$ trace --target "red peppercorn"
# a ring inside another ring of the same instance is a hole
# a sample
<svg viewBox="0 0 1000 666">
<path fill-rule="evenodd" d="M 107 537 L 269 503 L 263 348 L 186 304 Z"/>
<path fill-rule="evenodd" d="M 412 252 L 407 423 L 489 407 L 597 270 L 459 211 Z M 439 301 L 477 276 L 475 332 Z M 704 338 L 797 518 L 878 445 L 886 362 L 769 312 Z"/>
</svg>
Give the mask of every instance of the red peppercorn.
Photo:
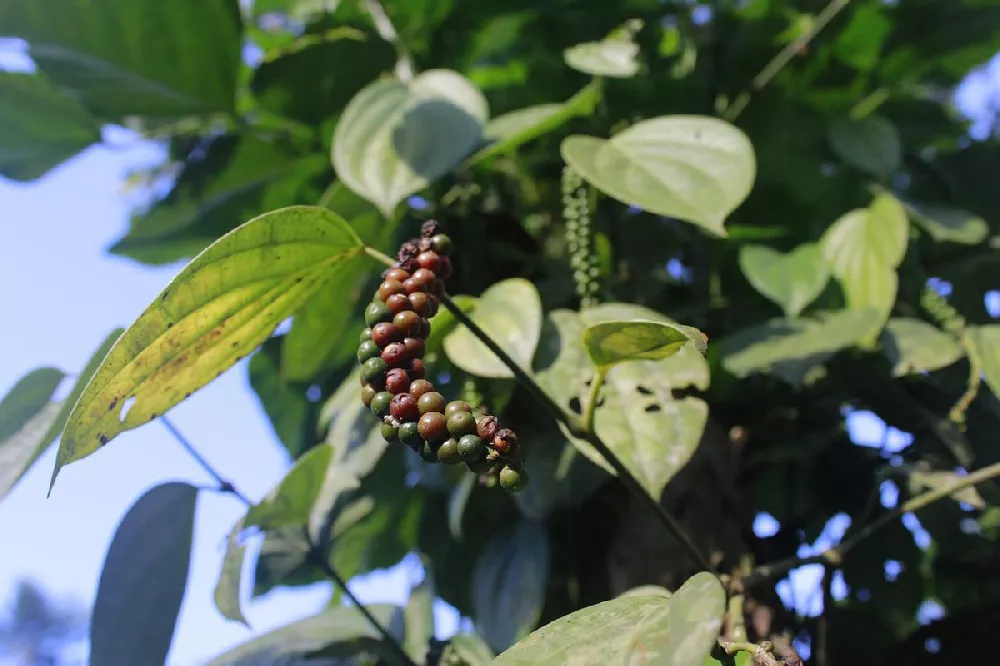
<svg viewBox="0 0 1000 666">
<path fill-rule="evenodd" d="M 381 357 L 390 368 L 398 368 L 410 357 L 407 351 L 405 344 L 401 342 L 393 342 L 386 346 L 382 352 Z"/>
<path fill-rule="evenodd" d="M 418 314 L 412 311 L 405 311 L 397 313 L 394 317 L 392 324 L 397 330 L 397 334 L 401 336 L 408 336 L 412 337 L 419 333 L 422 320 Z"/>
<path fill-rule="evenodd" d="M 411 277 L 403 282 L 404 289 L 407 294 L 411 295 L 417 293 L 423 293 L 425 285 L 420 284 Z"/>
<path fill-rule="evenodd" d="M 383 280 L 395 280 L 402 283 L 410 277 L 410 273 L 397 266 L 386 271 L 383 277 Z"/>
<path fill-rule="evenodd" d="M 439 278 L 435 278 L 428 287 L 428 292 L 433 295 L 437 297 L 441 297 L 445 294 L 446 288 L 445 284 L 443 280 Z"/>
<path fill-rule="evenodd" d="M 420 290 L 426 290 L 436 277 L 436 276 L 432 271 L 421 268 L 416 271 L 411 277 L 410 279 L 421 285 L 422 289 Z"/>
<path fill-rule="evenodd" d="M 402 283 L 396 280 L 386 280 L 378 287 L 378 296 L 381 301 L 386 302 L 389 297 L 394 294 L 403 293 L 404 289 Z"/>
<path fill-rule="evenodd" d="M 418 263 L 422 268 L 437 274 L 441 261 L 441 259 L 438 254 L 430 250 L 420 252 L 417 259 Z"/>
<path fill-rule="evenodd" d="M 506 428 L 498 430 L 492 441 L 493 448 L 502 455 L 511 455 L 516 451 L 517 445 L 517 436 L 512 430 Z"/>
<path fill-rule="evenodd" d="M 426 319 L 421 319 L 420 325 L 420 329 L 418 333 L 418 337 L 425 339 L 430 335 L 431 331 L 431 327 L 430 322 Z"/>
<path fill-rule="evenodd" d="M 486 414 L 476 419 L 477 433 L 483 441 L 490 442 L 495 438 L 499 427 L 498 420 L 495 416 Z"/>
<path fill-rule="evenodd" d="M 419 313 L 425 318 L 429 319 L 435 316 L 438 311 L 440 302 L 438 298 L 432 295 L 427 295 L 427 304 L 423 312 Z"/>
<path fill-rule="evenodd" d="M 409 301 L 413 310 L 422 316 L 426 316 L 425 312 L 427 311 L 429 295 L 422 291 L 418 291 L 409 295 Z"/>
<path fill-rule="evenodd" d="M 389 309 L 393 314 L 412 309 L 412 305 L 407 295 L 402 293 L 400 294 L 394 294 L 387 299 L 386 304 Z"/>
<path fill-rule="evenodd" d="M 401 422 L 414 422 L 418 420 L 420 416 L 419 410 L 417 404 L 417 399 L 413 397 L 410 393 L 401 393 L 394 396 L 390 404 L 390 412 L 393 417 Z"/>
<path fill-rule="evenodd" d="M 414 358 L 409 361 L 407 370 L 411 378 L 416 379 L 424 379 L 426 375 L 426 369 L 422 360 L 418 358 Z"/>
<path fill-rule="evenodd" d="M 430 442 L 437 442 L 444 439 L 448 436 L 447 425 L 447 421 L 444 415 L 439 412 L 427 412 L 421 416 L 418 422 L 418 430 L 421 436 L 426 440 Z"/>
<path fill-rule="evenodd" d="M 394 395 L 405 393 L 409 389 L 410 383 L 410 378 L 405 370 L 399 368 L 395 368 L 387 371 L 385 382 L 386 390 Z"/>
<path fill-rule="evenodd" d="M 411 383 L 409 393 L 419 400 L 420 397 L 425 394 L 434 391 L 433 385 L 425 379 L 414 379 Z"/>
<path fill-rule="evenodd" d="M 436 272 L 437 275 L 440 279 L 445 280 L 449 279 L 453 274 L 453 266 L 450 258 L 446 257 L 442 257 L 439 263 L 439 266 Z"/>
<path fill-rule="evenodd" d="M 372 327 L 372 339 L 382 350 L 393 342 L 397 341 L 402 337 L 399 330 L 391 323 L 383 322 Z"/>
<path fill-rule="evenodd" d="M 403 341 L 406 353 L 408 358 L 422 358 L 425 351 L 425 344 L 422 338 L 407 337 Z"/>
</svg>

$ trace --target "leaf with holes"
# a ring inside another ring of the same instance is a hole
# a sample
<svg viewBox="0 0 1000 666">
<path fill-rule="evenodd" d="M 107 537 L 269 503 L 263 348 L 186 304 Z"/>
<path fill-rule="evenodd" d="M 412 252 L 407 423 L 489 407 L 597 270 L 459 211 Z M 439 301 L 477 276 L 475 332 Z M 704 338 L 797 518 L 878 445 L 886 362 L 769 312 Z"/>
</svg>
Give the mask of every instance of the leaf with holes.
<svg viewBox="0 0 1000 666">
<path fill-rule="evenodd" d="M 905 210 L 892 195 L 884 194 L 876 197 L 867 208 L 850 211 L 834 222 L 825 232 L 820 242 L 822 253 L 833 274 L 839 281 L 845 293 L 848 307 L 852 309 L 876 309 L 887 317 L 895 301 L 898 281 L 896 271 L 906 251 L 909 227 Z"/>
<path fill-rule="evenodd" d="M 818 297 L 829 280 L 829 270 L 817 244 L 808 243 L 799 246 L 787 254 L 783 254 L 769 247 L 760 245 L 745 245 L 739 251 L 739 262 L 741 270 L 753 287 L 764 296 L 781 307 L 787 316 L 795 317 L 810 303 Z"/>
<path fill-rule="evenodd" d="M 717 236 L 727 236 L 723 225 L 726 218 L 750 193 L 756 173 L 756 160 L 752 144 L 743 132 L 729 123 L 711 117 L 678 115 L 651 119 L 637 123 L 608 140 L 585 136 L 570 136 L 562 142 L 562 157 L 589 182 L 605 193 L 627 204 L 661 215 L 692 223 Z"/>
<path fill-rule="evenodd" d="M 582 43 L 569 48 L 564 51 L 564 60 L 568 66 L 578 71 L 595 76 L 603 76 L 615 78 L 630 78 L 636 75 L 639 70 L 638 56 L 640 47 L 631 40 L 615 39 L 608 39 L 603 41 Z"/>
<path fill-rule="evenodd" d="M 983 241 L 989 233 L 989 228 L 985 220 L 980 216 L 968 211 L 947 206 L 928 204 L 920 204 L 910 201 L 902 201 L 915 224 L 921 228 L 934 240 L 940 242 L 950 242 L 975 245 Z"/>
<path fill-rule="evenodd" d="M 542 317 L 542 308 L 540 298 L 533 284 L 522 278 L 512 278 L 493 285 L 480 296 L 471 317 L 517 364 L 524 368 L 529 367 L 539 339 Z M 444 350 L 451 361 L 462 370 L 481 377 L 510 378 L 514 375 L 506 365 L 464 326 L 459 325 L 443 341 Z"/>
<path fill-rule="evenodd" d="M 241 533 L 244 529 L 244 522 L 242 518 L 232 529 L 228 538 L 227 548 L 213 595 L 213 599 L 216 607 L 225 618 L 249 626 L 242 612 L 240 596 L 240 586 L 247 545 L 241 539 Z"/>
<path fill-rule="evenodd" d="M 991 325 L 968 327 L 968 336 L 982 369 L 982 373 L 986 383 L 997 397 L 1000 398 L 1000 323 Z"/>
<path fill-rule="evenodd" d="M 828 126 L 827 137 L 833 150 L 841 160 L 863 171 L 879 177 L 887 177 L 900 167 L 902 159 L 902 144 L 896 127 L 889 121 L 877 115 L 870 115 L 860 120 L 854 120 L 847 118 L 838 118 Z"/>
<path fill-rule="evenodd" d="M 389 660 L 395 659 L 395 653 L 386 645 L 378 632 L 366 618 L 354 606 L 337 606 L 328 608 L 317 615 L 294 622 L 257 637 L 209 661 L 206 666 L 247 666 L 251 664 L 286 664 L 341 663 L 341 659 L 355 658 L 362 654 L 369 654 Z M 398 607 L 382 604 L 373 604 L 366 607 L 381 625 L 388 628 L 395 638 L 401 634 L 402 615 Z"/>
<path fill-rule="evenodd" d="M 689 460 L 700 440 L 708 415 L 708 406 L 701 398 L 690 396 L 677 399 L 672 392 L 689 387 L 706 389 L 709 381 L 708 363 L 694 345 L 684 345 L 674 356 L 658 361 L 639 361 L 618 365 L 609 371 L 601 392 L 595 419 L 596 433 L 654 498 L 658 498 L 669 481 Z M 584 327 L 621 320 L 640 319 L 678 326 L 660 314 L 635 304 L 604 304 L 575 313 L 559 309 L 549 314 L 535 361 L 536 379 L 559 404 L 568 409 L 579 409 L 589 390 L 588 384 L 594 377 L 596 369 L 587 356 L 582 340 Z M 609 464 L 586 442 L 573 438 L 574 445 L 592 461 L 614 474 Z"/>
<path fill-rule="evenodd" d="M 963 350 L 953 336 L 923 321 L 906 318 L 895 318 L 888 321 L 881 337 L 881 343 L 885 354 L 893 365 L 893 375 L 900 376 L 916 373 L 933 371 L 950 365 L 963 356 Z"/>
<path fill-rule="evenodd" d="M 476 564 L 473 580 L 473 596 L 474 616 L 477 629 L 495 651 L 503 650 L 528 633 L 534 628 L 541 614 L 549 572 L 549 549 L 548 536 L 543 524 L 523 521 L 510 531 L 498 534 L 488 543 Z"/>
<path fill-rule="evenodd" d="M 400 201 L 421 190 L 456 166 L 480 144 L 488 113 L 486 100 L 477 88 L 459 74 L 449 70 L 428 70 L 407 84 L 397 81 L 378 81 L 365 88 L 349 103 L 335 130 L 332 152 L 333 165 L 340 179 L 353 190 L 376 205 L 389 218 Z"/>
<path fill-rule="evenodd" d="M 139 664 L 163 664 L 166 660 L 187 583 L 191 554 L 197 490 L 187 483 L 171 482 L 154 487 L 137 500 L 119 524 L 104 561 L 91 619 L 89 663 L 111 666 L 135 666 Z"/>
<path fill-rule="evenodd" d="M 629 664 L 639 665 L 644 664 L 663 666 L 700 666 L 709 655 L 716 644 L 725 611 L 726 595 L 721 583 L 710 572 L 700 572 L 689 579 L 671 596 L 665 617 L 657 616 L 651 617 L 636 627 L 628 648 Z"/>
<path fill-rule="evenodd" d="M 69 417 L 56 460 L 52 483 L 63 466 L 92 454 L 117 435 L 156 418 L 225 371 L 268 338 L 278 324 L 294 312 L 333 273 L 364 251 L 358 238 L 343 219 L 323 208 L 296 206 L 261 215 L 219 239 L 185 267 L 116 342 L 88 384 Z"/>
<path fill-rule="evenodd" d="M 622 362 L 637 360 L 658 361 L 672 356 L 690 341 L 700 353 L 704 354 L 707 343 L 707 337 L 696 329 L 665 324 L 652 321 L 633 320 L 604 322 L 589 327 L 583 331 L 583 343 L 591 360 L 598 369 L 607 369 Z"/>
</svg>

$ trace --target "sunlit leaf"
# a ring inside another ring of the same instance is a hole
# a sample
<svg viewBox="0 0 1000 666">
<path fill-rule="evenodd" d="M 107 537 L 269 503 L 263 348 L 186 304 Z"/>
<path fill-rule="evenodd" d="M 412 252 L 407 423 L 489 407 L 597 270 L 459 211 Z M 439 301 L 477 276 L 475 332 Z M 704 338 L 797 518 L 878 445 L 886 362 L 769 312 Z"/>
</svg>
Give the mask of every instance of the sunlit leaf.
<svg viewBox="0 0 1000 666">
<path fill-rule="evenodd" d="M 893 367 L 893 375 L 898 376 L 922 372 L 930 372 L 950 365 L 963 356 L 963 350 L 953 336 L 921 320 L 905 318 L 893 318 L 887 324 L 881 338 L 883 348 Z"/>
<path fill-rule="evenodd" d="M 244 522 L 242 518 L 234 527 L 228 537 L 227 548 L 213 595 L 215 606 L 225 618 L 249 626 L 242 612 L 240 596 L 240 588 L 242 573 L 246 552 L 246 544 L 240 541 L 240 535 L 244 528 Z"/>
<path fill-rule="evenodd" d="M 724 220 L 750 193 L 756 173 L 756 162 L 753 147 L 746 135 L 733 125 L 711 117 L 677 115 L 651 119 L 637 123 L 608 140 L 585 136 L 571 136 L 562 142 L 562 157 L 589 182 L 605 193 L 623 202 L 657 214 L 680 219 L 697 225 L 716 236 L 725 236 Z"/>
<path fill-rule="evenodd" d="M 578 71 L 595 76 L 605 76 L 615 78 L 630 78 L 639 72 L 639 63 L 637 59 L 639 52 L 639 46 L 633 42 L 619 39 L 609 39 L 598 42 L 591 42 L 579 44 L 564 51 L 564 59 L 567 65 Z"/>
<path fill-rule="evenodd" d="M 276 326 L 296 310 L 342 263 L 364 251 L 356 235 L 342 219 L 325 209 L 301 206 L 274 211 L 256 218 L 218 240 L 186 266 L 116 342 L 88 384 L 69 418 L 56 460 L 53 483 L 61 467 L 92 454 L 118 434 L 137 427 L 162 414 L 226 370 L 269 337 Z"/>
<path fill-rule="evenodd" d="M 670 666 L 700 666 L 708 656 L 716 643 L 725 610 L 726 594 L 718 579 L 710 572 L 701 572 L 688 579 L 671 597 L 665 618 L 652 617 L 636 627 L 634 636 L 629 645 L 629 663 Z"/>
<path fill-rule="evenodd" d="M 548 536 L 542 524 L 531 522 L 522 522 L 511 532 L 499 534 L 486 546 L 475 567 L 472 593 L 476 626 L 479 632 L 495 651 L 503 650 L 528 633 L 534 628 L 541 614 L 549 572 L 549 549 Z"/>
<path fill-rule="evenodd" d="M 457 655 L 469 666 L 488 666 L 493 662 L 494 654 L 488 645 L 477 634 L 468 634 L 464 633 L 455 635 L 450 639 L 449 646 L 450 650 Z"/>
<path fill-rule="evenodd" d="M 589 327 L 583 331 L 583 343 L 592 362 L 599 368 L 606 368 L 627 361 L 637 360 L 658 361 L 674 355 L 686 344 L 691 341 L 700 353 L 705 353 L 708 338 L 695 329 L 650 321 L 632 320 L 604 322 Z"/>
<path fill-rule="evenodd" d="M 445 70 L 428 70 L 407 84 L 397 81 L 378 81 L 365 88 L 351 101 L 337 125 L 333 140 L 332 159 L 337 174 L 350 188 L 376 205 L 386 217 L 390 216 L 400 201 L 422 189 L 457 165 L 479 145 L 488 115 L 487 102 L 477 88 L 456 72 Z"/>
<path fill-rule="evenodd" d="M 871 115 L 859 120 L 853 120 L 845 117 L 839 118 L 832 122 L 828 129 L 828 139 L 832 148 L 839 158 L 857 168 L 876 176 L 886 177 L 899 168 L 902 160 L 902 146 L 898 132 L 892 123 L 878 115 Z"/>
<path fill-rule="evenodd" d="M 982 368 L 982 372 L 986 383 L 997 397 L 1000 397 L 1000 324 L 970 327 L 968 331 L 968 335 Z"/>
<path fill-rule="evenodd" d="M 490 337 L 522 367 L 529 367 L 539 339 L 542 316 L 542 308 L 539 295 L 533 284 L 523 278 L 512 278 L 492 285 L 479 298 L 471 317 Z M 506 378 L 513 377 L 513 373 L 480 341 L 464 326 L 460 325 L 444 339 L 444 349 L 450 360 L 462 370 L 481 377 Z"/>
<path fill-rule="evenodd" d="M 795 317 L 822 292 L 829 279 L 829 270 L 817 244 L 808 243 L 799 246 L 787 254 L 783 254 L 769 247 L 760 245 L 747 245 L 740 248 L 739 261 L 742 272 L 757 291 L 781 307 L 787 316 Z"/>
<path fill-rule="evenodd" d="M 89 663 L 111 666 L 132 666 L 165 662 L 186 588 L 191 555 L 197 489 L 187 483 L 171 482 L 154 487 L 137 500 L 120 523 L 105 558 L 91 620 Z"/>
</svg>

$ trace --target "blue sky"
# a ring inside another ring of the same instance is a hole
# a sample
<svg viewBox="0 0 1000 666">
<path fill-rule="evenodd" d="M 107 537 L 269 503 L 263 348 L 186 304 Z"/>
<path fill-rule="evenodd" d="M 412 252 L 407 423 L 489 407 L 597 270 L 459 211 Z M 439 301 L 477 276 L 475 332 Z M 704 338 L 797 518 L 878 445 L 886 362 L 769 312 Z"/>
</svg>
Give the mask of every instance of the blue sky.
<svg viewBox="0 0 1000 666">
<path fill-rule="evenodd" d="M 119 192 L 128 168 L 157 162 L 158 148 L 148 143 L 116 141 L 121 147 L 95 147 L 63 165 L 35 184 L 19 185 L 0 180 L 0 225 L 4 240 L 0 245 L 0 310 L 5 318 L 0 356 L 0 396 L 21 376 L 40 365 L 54 365 L 70 373 L 79 370 L 97 345 L 114 326 L 126 326 L 177 272 L 179 265 L 151 269 L 106 254 L 105 249 L 125 230 L 130 201 Z M 142 492 L 160 482 L 177 478 L 205 484 L 211 481 L 157 422 L 120 436 L 112 445 L 63 471 L 50 499 L 45 496 L 55 451 L 46 454 L 0 506 L 0 605 L 18 578 L 31 577 L 57 596 L 92 603 L 104 552 L 120 517 Z M 209 460 L 253 499 L 263 496 L 282 476 L 289 465 L 247 386 L 245 361 L 171 412 L 172 419 Z M 172 666 L 193 666 L 251 636 L 253 632 L 222 619 L 212 605 L 212 592 L 228 532 L 244 508 L 232 498 L 204 492 L 200 497 L 189 586 L 168 664 Z M 327 602 L 329 586 L 322 584 L 301 592 L 278 592 L 248 607 L 247 616 L 257 633 L 314 612 Z M 412 565 L 351 583 L 364 601 L 401 601 L 418 573 Z M 975 117 L 996 103 L 1000 59 L 972 75 L 958 95 L 963 107 Z M 815 587 L 818 571 L 806 570 L 780 591 L 802 611 L 817 612 L 807 592 Z M 880 423 L 863 414 L 853 421 L 859 440 L 881 442 Z M 439 629 L 446 634 L 454 630 L 456 616 L 439 606 Z M 812 548 L 828 545 L 846 525 L 840 520 Z M 761 516 L 757 527 L 763 534 L 775 528 L 772 518 Z M 973 129 L 973 135 L 983 135 L 982 120 Z M 890 486 L 882 500 L 894 503 Z M 909 524 L 919 536 L 919 525 Z"/>
</svg>

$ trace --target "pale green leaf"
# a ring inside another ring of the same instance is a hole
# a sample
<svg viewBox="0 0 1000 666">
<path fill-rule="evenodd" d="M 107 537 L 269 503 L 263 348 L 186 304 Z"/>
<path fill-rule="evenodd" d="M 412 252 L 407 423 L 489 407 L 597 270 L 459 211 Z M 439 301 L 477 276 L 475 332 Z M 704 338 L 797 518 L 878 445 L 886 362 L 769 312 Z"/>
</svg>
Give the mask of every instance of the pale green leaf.
<svg viewBox="0 0 1000 666">
<path fill-rule="evenodd" d="M 619 39 L 609 39 L 598 42 L 591 42 L 579 44 L 564 50 L 564 60 L 568 66 L 578 71 L 595 76 L 603 76 L 615 78 L 631 78 L 639 72 L 639 63 L 637 58 L 639 53 L 639 46 L 633 42 Z"/>
<path fill-rule="evenodd" d="M 495 651 L 503 650 L 530 632 L 535 626 L 541 614 L 549 572 L 549 546 L 547 532 L 542 524 L 523 521 L 512 530 L 498 534 L 487 544 L 475 566 L 472 591 L 474 614 L 477 630 Z"/>
<path fill-rule="evenodd" d="M 997 397 L 1000 398 L 1000 324 L 969 327 L 967 333 L 981 367 L 983 377 L 986 383 Z"/>
<path fill-rule="evenodd" d="M 165 662 L 186 588 L 191 554 L 197 490 L 187 483 L 171 482 L 154 487 L 137 500 L 119 524 L 104 561 L 91 620 L 89 664 L 107 666 L 136 666 L 140 664 L 161 664 Z"/>
<path fill-rule="evenodd" d="M 540 298 L 533 284 L 522 278 L 513 278 L 494 284 L 484 292 L 477 302 L 471 317 L 521 368 L 528 368 L 539 340 L 542 318 L 542 308 Z M 443 347 L 450 360 L 461 369 L 473 375 L 496 378 L 511 378 L 513 374 L 508 367 L 464 326 L 459 325 L 455 330 L 445 337 Z"/>
<path fill-rule="evenodd" d="M 493 662 L 494 653 L 481 637 L 475 634 L 459 634 L 452 637 L 449 642 L 449 650 L 460 658 L 468 666 L 488 666 Z"/>
<path fill-rule="evenodd" d="M 653 213 L 696 224 L 714 235 L 725 236 L 724 220 L 750 193 L 756 173 L 756 160 L 752 144 L 743 132 L 729 123 L 711 117 L 675 115 L 651 119 L 637 123 L 608 140 L 585 136 L 571 136 L 563 141 L 561 149 L 563 159 L 593 185 L 610 196 Z"/>
<path fill-rule="evenodd" d="M 475 87 L 458 73 L 448 70 L 428 70 L 407 84 L 397 81 L 378 81 L 365 88 L 349 103 L 335 130 L 332 152 L 333 165 L 340 179 L 354 191 L 376 205 L 389 218 L 400 201 L 422 189 L 457 165 L 480 144 L 488 113 L 487 101 Z"/>
<path fill-rule="evenodd" d="M 921 320 L 905 318 L 895 318 L 889 320 L 881 336 L 882 348 L 893 366 L 893 375 L 900 376 L 916 373 L 933 371 L 950 365 L 963 356 L 963 350 L 953 336 Z"/>
<path fill-rule="evenodd" d="M 876 309 L 887 317 L 895 301 L 898 281 L 896 271 L 906 251 L 909 226 L 905 210 L 892 195 L 883 194 L 876 197 L 868 208 L 852 210 L 835 221 L 825 232 L 820 243 L 824 258 L 845 292 L 848 307 L 852 309 Z"/>
<path fill-rule="evenodd" d="M 787 317 L 795 317 L 822 292 L 829 279 L 829 270 L 817 244 L 806 243 L 785 254 L 763 245 L 747 245 L 740 248 L 739 261 L 741 270 L 753 287 L 764 296 L 781 307 Z"/>
<path fill-rule="evenodd" d="M 433 609 L 433 603 L 435 594 L 432 576 L 428 569 L 423 580 L 411 590 L 404 612 L 405 628 L 404 648 L 409 656 L 418 663 L 422 663 L 426 657 L 430 641 L 435 636 L 435 627 Z"/>
<path fill-rule="evenodd" d="M 804 383 L 810 370 L 823 363 L 836 352 L 860 344 L 881 321 L 881 314 L 873 310 L 846 310 L 819 313 L 814 317 L 788 320 L 778 319 L 762 325 L 740 330 L 722 341 L 719 346 L 723 367 L 739 378 L 755 373 L 772 373 L 799 387 Z"/>
<path fill-rule="evenodd" d="M 218 579 L 213 594 L 213 599 L 216 607 L 225 618 L 249 626 L 241 609 L 240 588 L 243 567 L 246 553 L 246 544 L 242 542 L 240 536 L 245 526 L 242 518 L 232 529 L 228 538 L 227 547 Z"/>
<path fill-rule="evenodd" d="M 57 455 L 53 483 L 61 467 L 91 454 L 120 433 L 137 427 L 159 416 L 216 377 L 267 339 L 279 323 L 290 315 L 347 260 L 364 252 L 358 238 L 343 219 L 322 208 L 297 206 L 261 215 L 219 239 L 187 265 L 115 343 L 72 410 Z"/>
<path fill-rule="evenodd" d="M 967 244 L 978 244 L 986 238 L 989 232 L 989 228 L 985 220 L 980 216 L 965 210 L 946 206 L 927 204 L 920 204 L 908 201 L 903 201 L 905 206 L 913 221 L 926 232 L 934 240 L 940 242 L 951 242 Z"/>
<path fill-rule="evenodd" d="M 708 364 L 694 345 L 684 345 L 676 355 L 657 361 L 637 361 L 619 365 L 609 370 L 595 417 L 596 433 L 653 497 L 658 498 L 669 481 L 689 460 L 700 440 L 708 415 L 708 406 L 702 399 L 692 396 L 677 399 L 672 392 L 688 387 L 707 388 L 709 380 Z M 584 403 L 596 369 L 589 359 L 582 342 L 582 333 L 585 327 L 609 321 L 640 319 L 678 326 L 660 313 L 638 306 L 620 303 L 599 305 L 577 313 L 559 309 L 549 314 L 535 362 L 537 382 L 563 407 L 569 409 Z M 572 442 L 584 455 L 613 474 L 613 468 L 586 442 L 573 438 Z"/>
<path fill-rule="evenodd" d="M 324 663 L 320 658 L 325 658 L 332 663 L 337 659 L 355 658 L 359 655 L 367 653 L 389 659 L 396 655 L 383 642 L 380 635 L 368 620 L 354 606 L 339 606 L 329 608 L 314 616 L 294 622 L 257 637 L 211 660 L 206 666 L 247 666 L 282 665 L 295 666 Z M 395 636 L 399 635 L 402 615 L 398 607 L 380 604 L 366 606 L 372 615 Z"/>
<path fill-rule="evenodd" d="M 16 73 L 0 71 L 0 96 L 3 100 L 0 110 L 0 175 L 19 181 L 28 181 L 40 178 L 56 166 L 88 146 L 101 140 L 100 125 L 77 100 L 62 93 L 41 74 Z"/>
<path fill-rule="evenodd" d="M 839 158 L 858 169 L 879 177 L 887 177 L 900 167 L 902 159 L 902 144 L 897 130 L 891 122 L 878 115 L 869 115 L 859 120 L 854 120 L 844 117 L 836 119 L 829 125 L 827 135 L 830 145 Z"/>
<path fill-rule="evenodd" d="M 655 585 L 643 585 L 631 589 L 619 595 L 619 597 L 648 595 L 661 596 L 668 599 L 673 595 L 668 589 Z"/>
<path fill-rule="evenodd" d="M 673 356 L 688 342 L 692 342 L 697 350 L 704 355 L 708 339 L 697 330 L 686 326 L 684 330 L 676 326 L 652 321 L 632 320 L 604 322 L 589 327 L 583 331 L 583 343 L 591 360 L 596 367 L 606 369 L 619 363 L 637 360 L 657 361 Z"/>
<path fill-rule="evenodd" d="M 627 663 L 636 665 L 645 664 L 661 666 L 700 666 L 709 655 L 717 640 L 725 611 L 726 595 L 721 583 L 710 572 L 700 572 L 689 579 L 671 596 L 665 617 L 659 616 L 650 617 L 635 628 L 633 638 L 629 645 Z"/>
</svg>

